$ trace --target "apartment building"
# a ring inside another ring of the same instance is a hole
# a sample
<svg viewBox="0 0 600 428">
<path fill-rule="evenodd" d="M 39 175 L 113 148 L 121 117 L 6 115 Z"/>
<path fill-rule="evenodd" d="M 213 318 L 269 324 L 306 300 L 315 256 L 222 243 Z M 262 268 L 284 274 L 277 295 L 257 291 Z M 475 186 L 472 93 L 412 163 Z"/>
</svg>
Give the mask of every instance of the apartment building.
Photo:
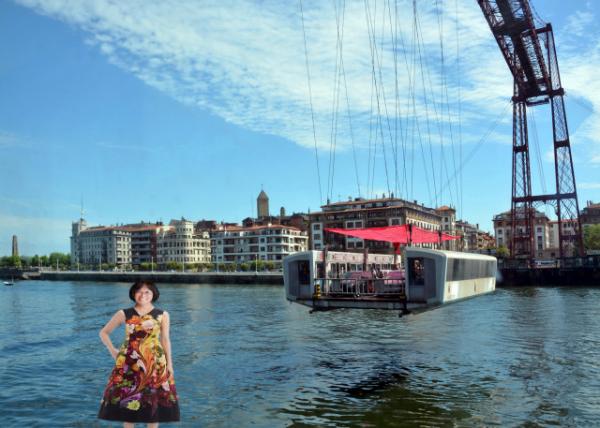
<svg viewBox="0 0 600 428">
<path fill-rule="evenodd" d="M 272 225 L 252 226 L 248 227 L 238 226 L 224 226 L 211 232 L 212 263 L 246 263 L 255 260 L 271 261 L 279 265 L 284 257 L 295 252 L 307 250 L 307 234 L 294 226 Z"/>
<path fill-rule="evenodd" d="M 359 198 L 342 202 L 329 203 L 321 207 L 322 211 L 308 214 L 309 219 L 310 247 L 315 250 L 323 249 L 326 244 L 331 251 L 363 251 L 365 245 L 373 252 L 380 253 L 393 253 L 393 245 L 387 242 L 369 241 L 365 244 L 363 240 L 325 232 L 325 228 L 339 228 L 348 229 L 370 227 L 380 227 L 396 225 L 411 224 L 430 230 L 439 230 L 442 223 L 442 216 L 434 209 L 419 204 L 415 201 L 411 202 L 391 196 L 377 199 L 367 199 Z M 434 247 L 436 244 L 417 244 L 426 247 Z"/>
<path fill-rule="evenodd" d="M 102 226 L 88 227 L 85 220 L 82 217 L 79 221 L 72 223 L 71 250 L 71 264 L 76 265 L 100 266 L 103 264 L 109 264 L 122 267 L 131 265 L 131 232 L 123 229 L 117 226 Z"/>
<path fill-rule="evenodd" d="M 163 228 L 157 235 L 157 259 L 159 265 L 164 265 L 170 262 L 185 263 L 211 263 L 211 254 L 210 237 L 208 231 L 196 231 L 194 222 L 182 218 L 181 220 L 172 220 L 167 227 Z"/>
</svg>

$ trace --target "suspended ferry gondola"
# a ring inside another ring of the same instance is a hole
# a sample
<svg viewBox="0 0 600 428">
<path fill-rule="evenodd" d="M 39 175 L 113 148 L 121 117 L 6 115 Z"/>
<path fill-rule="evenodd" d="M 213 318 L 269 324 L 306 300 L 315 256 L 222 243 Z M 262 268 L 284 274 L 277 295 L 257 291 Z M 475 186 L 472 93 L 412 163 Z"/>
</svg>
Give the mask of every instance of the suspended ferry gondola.
<svg viewBox="0 0 600 428">
<path fill-rule="evenodd" d="M 427 310 L 449 303 L 495 291 L 497 262 L 494 257 L 483 255 L 406 246 L 401 256 L 398 252 L 400 244 L 431 243 L 435 235 L 439 241 L 457 238 L 439 233 L 405 225 L 389 227 L 345 230 L 331 229 L 326 231 L 358 237 L 393 242 L 397 254 L 377 254 L 324 251 L 308 251 L 294 254 L 285 258 L 283 263 L 286 298 L 290 301 L 308 306 L 316 310 L 323 310 L 339 308 L 377 309 L 400 310 L 404 313 Z"/>
</svg>

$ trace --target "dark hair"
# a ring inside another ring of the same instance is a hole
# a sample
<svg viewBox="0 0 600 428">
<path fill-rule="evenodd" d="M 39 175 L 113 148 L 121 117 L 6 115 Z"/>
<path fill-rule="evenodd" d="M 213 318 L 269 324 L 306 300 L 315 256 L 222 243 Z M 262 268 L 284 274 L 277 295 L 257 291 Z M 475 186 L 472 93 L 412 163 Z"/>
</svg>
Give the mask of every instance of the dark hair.
<svg viewBox="0 0 600 428">
<path fill-rule="evenodd" d="M 129 296 L 132 301 L 135 301 L 135 293 L 145 285 L 153 294 L 152 302 L 156 302 L 159 299 L 160 293 L 158 289 L 154 283 L 145 281 L 136 281 L 130 288 L 129 292 Z"/>
</svg>

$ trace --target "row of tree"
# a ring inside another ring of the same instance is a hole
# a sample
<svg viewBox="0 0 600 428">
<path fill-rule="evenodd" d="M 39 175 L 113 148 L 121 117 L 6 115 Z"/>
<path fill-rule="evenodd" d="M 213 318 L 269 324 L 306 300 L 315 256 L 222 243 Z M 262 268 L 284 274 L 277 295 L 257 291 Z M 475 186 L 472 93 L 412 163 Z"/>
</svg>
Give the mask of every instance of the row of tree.
<svg viewBox="0 0 600 428">
<path fill-rule="evenodd" d="M 0 258 L 0 267 L 5 268 L 28 268 L 51 267 L 57 269 L 64 270 L 70 268 L 71 262 L 70 254 L 54 252 L 49 255 L 35 255 L 31 257 L 29 256 L 5 256 Z"/>
</svg>

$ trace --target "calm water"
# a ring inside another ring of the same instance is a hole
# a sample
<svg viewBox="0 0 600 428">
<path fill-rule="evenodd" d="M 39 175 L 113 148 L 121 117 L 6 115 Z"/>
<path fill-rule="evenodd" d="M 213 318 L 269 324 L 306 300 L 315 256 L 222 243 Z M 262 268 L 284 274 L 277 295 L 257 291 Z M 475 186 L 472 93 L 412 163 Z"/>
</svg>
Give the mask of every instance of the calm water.
<svg viewBox="0 0 600 428">
<path fill-rule="evenodd" d="M 162 285 L 160 306 L 171 313 L 175 376 L 180 399 L 183 426 L 221 427 L 238 426 L 272 427 L 277 426 L 548 426 L 599 426 L 600 418 L 600 289 L 531 288 L 501 289 L 495 293 L 422 314 L 399 319 L 396 312 L 347 310 L 310 314 L 306 308 L 286 303 L 282 287 L 250 286 L 172 285 Z M 117 309 L 131 306 L 127 296 L 128 284 L 27 281 L 0 288 L 0 418 L 2 426 L 111 426 L 95 419 L 100 399 L 113 362 L 97 336 L 100 328 Z M 113 343 L 122 341 L 123 332 L 113 335 Z"/>
</svg>

